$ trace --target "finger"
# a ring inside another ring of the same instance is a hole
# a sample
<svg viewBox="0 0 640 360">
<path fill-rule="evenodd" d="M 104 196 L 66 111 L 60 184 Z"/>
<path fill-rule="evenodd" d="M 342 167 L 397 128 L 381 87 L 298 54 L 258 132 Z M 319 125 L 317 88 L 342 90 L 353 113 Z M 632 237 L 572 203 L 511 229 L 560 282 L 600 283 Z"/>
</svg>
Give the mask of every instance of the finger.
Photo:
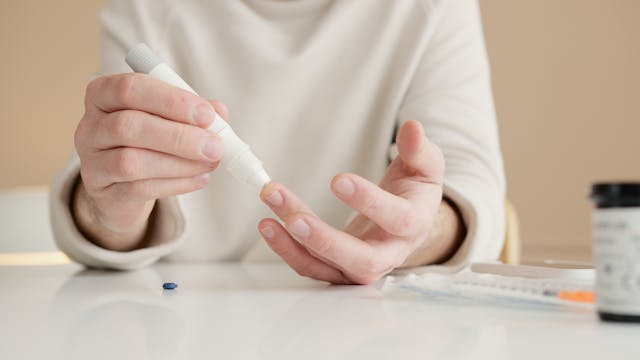
<svg viewBox="0 0 640 360">
<path fill-rule="evenodd" d="M 442 184 L 444 175 L 444 159 L 441 151 L 438 146 L 433 143 L 426 138 L 421 123 L 414 120 L 409 120 L 403 124 L 398 133 L 396 141 L 398 148 L 399 156 L 407 167 L 414 171 L 418 175 L 426 177 L 426 181 Z"/>
<path fill-rule="evenodd" d="M 175 178 L 190 177 L 207 172 L 211 172 L 217 167 L 218 163 L 202 162 L 184 159 L 150 150 L 131 148 L 117 148 L 100 152 L 91 161 L 87 161 L 83 173 L 83 179 L 89 184 L 96 187 L 105 187 L 114 183 L 125 182 L 157 178 Z"/>
<path fill-rule="evenodd" d="M 211 99 L 210 98 L 209 102 L 214 108 L 215 112 L 221 116 L 224 120 L 228 120 L 229 118 L 229 111 L 227 105 L 222 102 L 217 100 Z"/>
<path fill-rule="evenodd" d="M 336 266 L 351 280 L 360 284 L 370 284 L 401 264 L 406 255 L 408 244 L 403 241 L 381 241 L 371 244 L 356 238 L 325 223 L 315 216 L 307 213 L 299 213 L 287 219 L 285 226 L 286 230 L 308 250 L 310 254 Z"/>
<path fill-rule="evenodd" d="M 260 197 L 263 202 L 268 205 L 277 216 L 283 220 L 296 213 L 300 212 L 313 213 L 309 207 L 299 198 L 292 192 L 283 185 L 277 182 L 273 181 L 263 188 L 260 194 Z"/>
<path fill-rule="evenodd" d="M 157 199 L 184 194 L 204 188 L 207 184 L 210 176 L 209 172 L 191 177 L 164 179 L 150 179 L 127 182 L 115 183 L 107 187 L 104 191 L 104 195 L 123 201 L 138 201 L 142 202 L 150 200 Z"/>
<path fill-rule="evenodd" d="M 93 137 L 92 141 L 85 141 L 95 148 L 102 150 L 117 147 L 131 147 L 142 148 L 170 154 L 187 159 L 215 162 L 221 159 L 223 152 L 223 143 L 218 135 L 200 128 L 183 124 L 165 119 L 145 112 L 133 110 L 125 110 L 107 114 L 98 121 L 95 129 L 89 136 Z"/>
<path fill-rule="evenodd" d="M 387 232 L 402 237 L 411 235 L 415 230 L 416 213 L 414 207 L 408 200 L 390 193 L 382 189 L 377 185 L 361 177 L 354 174 L 341 174 L 334 177 L 331 183 L 331 188 L 338 198 L 342 200 L 345 204 L 369 218 Z"/>
<path fill-rule="evenodd" d="M 370 244 L 334 228 L 317 218 L 305 204 L 299 198 L 280 183 L 272 182 L 266 186 L 261 193 L 261 199 L 282 219 L 286 222 L 286 229 L 310 254 L 326 263 L 336 267 L 352 281 L 362 284 L 369 284 L 401 264 L 407 251 L 408 243 L 403 241 L 389 241 L 373 242 L 375 248 Z"/>
<path fill-rule="evenodd" d="M 282 226 L 275 219 L 264 219 L 259 223 L 258 228 L 263 237 L 272 250 L 277 254 L 296 271 L 299 275 L 336 284 L 344 284 L 349 282 L 341 272 L 318 259 L 314 257 L 302 246 L 292 238 Z"/>
<path fill-rule="evenodd" d="M 206 100 L 188 91 L 174 86 L 145 74 L 133 73 L 115 75 L 100 77 L 90 82 L 87 88 L 85 101 L 87 106 L 92 106 L 104 112 L 112 112 L 129 109 L 147 112 L 171 120 L 206 128 L 215 120 L 215 114 L 213 106 Z"/>
</svg>

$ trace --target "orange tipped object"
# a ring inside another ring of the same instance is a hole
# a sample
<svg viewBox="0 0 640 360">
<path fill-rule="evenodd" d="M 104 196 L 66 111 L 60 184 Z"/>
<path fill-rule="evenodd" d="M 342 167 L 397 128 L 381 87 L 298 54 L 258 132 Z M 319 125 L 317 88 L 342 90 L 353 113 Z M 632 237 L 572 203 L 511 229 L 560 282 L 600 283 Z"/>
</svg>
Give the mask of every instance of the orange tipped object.
<svg viewBox="0 0 640 360">
<path fill-rule="evenodd" d="M 557 296 L 561 299 L 571 301 L 587 303 L 595 303 L 595 293 L 590 291 L 560 291 Z"/>
</svg>

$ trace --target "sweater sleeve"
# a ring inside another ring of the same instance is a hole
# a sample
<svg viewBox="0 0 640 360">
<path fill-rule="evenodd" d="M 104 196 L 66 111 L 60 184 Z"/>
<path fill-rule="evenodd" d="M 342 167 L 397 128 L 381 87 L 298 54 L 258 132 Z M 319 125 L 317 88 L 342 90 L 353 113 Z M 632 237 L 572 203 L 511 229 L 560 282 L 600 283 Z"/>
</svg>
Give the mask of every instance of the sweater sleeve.
<svg viewBox="0 0 640 360">
<path fill-rule="evenodd" d="M 427 46 L 418 65 L 398 114 L 399 123 L 412 118 L 423 123 L 427 137 L 441 148 L 445 157 L 446 167 L 444 182 L 444 195 L 455 203 L 460 210 L 467 229 L 467 235 L 463 243 L 451 259 L 444 264 L 443 271 L 460 269 L 474 261 L 489 261 L 498 259 L 504 240 L 505 218 L 505 181 L 496 118 L 491 90 L 489 63 L 485 47 L 478 1 L 458 1 L 446 0 L 429 3 L 436 16 L 435 25 L 427 36 Z"/>
<path fill-rule="evenodd" d="M 80 160 L 75 152 L 66 166 L 58 175 L 50 187 L 50 216 L 54 238 L 59 248 L 74 261 L 90 267 L 106 268 L 126 270 L 143 267 L 174 251 L 179 245 L 185 234 L 185 222 L 178 199 L 174 197 L 158 200 L 155 209 L 156 220 L 151 231 L 151 240 L 148 247 L 132 251 L 122 252 L 108 250 L 94 244 L 83 236 L 75 224 L 71 209 L 71 205 L 74 188 L 79 178 L 80 168 Z M 127 50 L 139 42 L 143 41 L 153 46 L 158 44 L 162 31 L 158 25 L 162 24 L 166 11 L 160 2 L 150 6 L 145 6 L 145 1 L 111 1 L 101 14 L 102 29 L 101 33 L 100 76 L 131 71 L 124 61 Z"/>
</svg>

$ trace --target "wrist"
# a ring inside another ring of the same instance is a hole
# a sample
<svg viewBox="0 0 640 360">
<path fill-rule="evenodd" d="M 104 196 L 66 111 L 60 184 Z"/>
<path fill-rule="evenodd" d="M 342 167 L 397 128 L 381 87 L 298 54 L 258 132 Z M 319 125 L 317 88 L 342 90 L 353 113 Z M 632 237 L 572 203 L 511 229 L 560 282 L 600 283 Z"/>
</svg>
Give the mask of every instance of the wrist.
<svg viewBox="0 0 640 360">
<path fill-rule="evenodd" d="M 72 193 L 71 206 L 72 216 L 76 225 L 83 236 L 96 245 L 109 250 L 118 251 L 129 251 L 144 247 L 148 241 L 149 230 L 152 224 L 152 209 L 155 202 L 141 205 L 143 209 L 131 209 L 125 210 L 98 204 L 90 195 L 85 188 L 80 176 Z M 146 212 L 144 207 L 150 207 Z"/>
<path fill-rule="evenodd" d="M 455 204 L 447 198 L 443 197 L 437 214 L 427 238 L 422 245 L 412 252 L 407 258 L 401 267 L 411 267 L 442 263 L 446 261 L 454 255 L 464 240 L 467 230 L 459 210 Z"/>
</svg>

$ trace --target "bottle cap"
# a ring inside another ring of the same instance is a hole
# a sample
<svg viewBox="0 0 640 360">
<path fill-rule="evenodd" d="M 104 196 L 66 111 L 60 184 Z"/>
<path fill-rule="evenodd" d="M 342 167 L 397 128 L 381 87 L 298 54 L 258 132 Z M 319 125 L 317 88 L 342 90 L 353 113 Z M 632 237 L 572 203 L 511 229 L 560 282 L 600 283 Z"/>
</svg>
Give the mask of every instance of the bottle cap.
<svg viewBox="0 0 640 360">
<path fill-rule="evenodd" d="M 592 184 L 590 198 L 597 204 L 607 206 L 640 206 L 640 183 L 626 182 L 601 182 L 601 183 Z"/>
</svg>

